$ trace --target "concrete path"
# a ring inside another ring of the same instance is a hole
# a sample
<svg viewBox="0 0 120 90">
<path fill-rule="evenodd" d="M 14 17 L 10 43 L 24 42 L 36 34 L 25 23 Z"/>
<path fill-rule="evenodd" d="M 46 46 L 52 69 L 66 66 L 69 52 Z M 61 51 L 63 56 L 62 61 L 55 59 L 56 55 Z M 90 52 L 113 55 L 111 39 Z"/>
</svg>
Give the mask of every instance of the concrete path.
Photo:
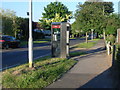
<svg viewBox="0 0 120 90">
<path fill-rule="evenodd" d="M 89 50 L 86 51 L 89 53 L 89 54 L 85 56 L 80 56 L 73 58 L 76 60 L 78 60 L 78 63 L 69 71 L 58 80 L 47 87 L 48 88 L 112 88 L 116 87 L 117 83 L 116 78 L 113 77 L 115 77 L 111 69 L 111 60 L 107 55 L 105 50 L 103 50 L 104 44 L 103 40 L 100 40 L 96 46 Z"/>
</svg>

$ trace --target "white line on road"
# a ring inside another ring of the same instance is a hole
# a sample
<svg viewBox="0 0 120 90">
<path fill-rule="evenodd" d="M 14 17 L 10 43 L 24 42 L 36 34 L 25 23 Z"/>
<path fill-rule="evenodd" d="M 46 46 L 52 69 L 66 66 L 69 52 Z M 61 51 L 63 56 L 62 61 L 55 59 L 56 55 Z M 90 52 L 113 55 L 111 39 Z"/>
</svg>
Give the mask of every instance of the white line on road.
<svg viewBox="0 0 120 90">
<path fill-rule="evenodd" d="M 50 53 L 42 56 L 41 56 L 34 58 L 34 60 L 44 57 L 50 55 Z"/>
<path fill-rule="evenodd" d="M 0 69 L 0 71 L 1 71 L 14 67 L 19 65 L 21 64 L 17 64 L 13 65 Z"/>
</svg>

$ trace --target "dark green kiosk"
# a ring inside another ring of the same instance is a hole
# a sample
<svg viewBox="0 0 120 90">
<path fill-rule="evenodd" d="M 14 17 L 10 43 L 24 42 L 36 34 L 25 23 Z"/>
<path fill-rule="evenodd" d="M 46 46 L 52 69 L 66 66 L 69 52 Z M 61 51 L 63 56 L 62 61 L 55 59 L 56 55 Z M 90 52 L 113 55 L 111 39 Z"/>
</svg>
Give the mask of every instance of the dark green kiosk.
<svg viewBox="0 0 120 90">
<path fill-rule="evenodd" d="M 52 57 L 67 58 L 69 57 L 69 38 L 70 24 L 66 22 L 53 22 L 51 25 L 51 37 L 52 35 L 51 39 L 52 45 L 51 44 L 51 49 Z"/>
</svg>

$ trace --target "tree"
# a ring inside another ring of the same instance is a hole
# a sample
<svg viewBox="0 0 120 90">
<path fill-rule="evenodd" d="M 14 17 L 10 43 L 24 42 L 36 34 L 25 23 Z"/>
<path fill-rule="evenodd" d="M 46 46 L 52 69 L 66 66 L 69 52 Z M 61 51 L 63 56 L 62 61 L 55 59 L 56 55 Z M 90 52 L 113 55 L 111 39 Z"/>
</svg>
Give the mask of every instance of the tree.
<svg viewBox="0 0 120 90">
<path fill-rule="evenodd" d="M 106 36 L 105 40 L 108 53 L 109 56 L 113 50 L 113 48 L 115 44 L 117 33 L 117 29 L 120 28 L 120 22 L 119 24 L 120 20 L 117 14 L 112 14 L 107 18 L 106 23 L 105 31 L 106 33 L 105 32 Z M 110 50 L 110 48 L 111 48 L 111 49 Z"/>
<path fill-rule="evenodd" d="M 59 18 L 62 19 L 58 21 L 66 21 L 71 18 L 71 14 L 72 12 L 68 10 L 68 9 L 65 5 L 60 2 L 51 2 L 51 3 L 46 6 L 48 7 L 44 7 L 44 11 L 46 12 L 42 13 L 43 16 L 41 20 L 40 18 L 40 22 L 42 26 L 43 27 L 47 29 L 50 29 L 50 26 L 51 22 L 55 21 Z"/>
<path fill-rule="evenodd" d="M 0 16 L 2 19 L 2 33 L 9 35 L 14 35 L 13 26 L 13 18 L 16 17 L 15 12 L 8 9 L 4 10 L 0 8 L 0 12 L 1 10 L 0 15 Z"/>
<path fill-rule="evenodd" d="M 78 24 L 80 25 L 75 27 L 78 28 L 78 26 L 80 31 L 81 30 L 85 32 L 86 32 L 86 43 L 87 41 L 87 33 L 92 29 L 96 30 L 94 31 L 98 33 L 104 30 L 102 30 L 103 28 L 103 22 L 106 17 L 107 16 L 114 11 L 113 6 L 112 8 L 113 4 L 110 2 L 86 2 L 83 4 L 79 4 L 78 9 L 77 8 L 75 16 L 76 22 L 76 23 L 80 23 Z"/>
<path fill-rule="evenodd" d="M 88 32 L 92 29 L 97 29 L 99 25 L 100 21 L 102 17 L 102 10 L 96 7 L 95 6 L 95 5 L 91 3 L 92 4 L 86 4 L 86 2 L 84 6 L 84 4 L 79 6 L 82 8 L 76 13 L 80 13 L 77 15 L 76 22 L 81 24 L 79 26 L 79 27 L 82 31 L 86 32 L 86 41 L 87 43 L 87 38 Z"/>
</svg>

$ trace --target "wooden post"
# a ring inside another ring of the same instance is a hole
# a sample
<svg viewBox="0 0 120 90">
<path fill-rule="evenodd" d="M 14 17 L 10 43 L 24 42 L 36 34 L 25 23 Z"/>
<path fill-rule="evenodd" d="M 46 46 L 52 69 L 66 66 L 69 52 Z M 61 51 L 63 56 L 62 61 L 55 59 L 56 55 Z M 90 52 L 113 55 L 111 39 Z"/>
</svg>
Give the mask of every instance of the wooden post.
<svg viewBox="0 0 120 90">
<path fill-rule="evenodd" d="M 104 40 L 106 40 L 105 31 L 106 30 L 103 30 L 103 34 Z"/>
</svg>

